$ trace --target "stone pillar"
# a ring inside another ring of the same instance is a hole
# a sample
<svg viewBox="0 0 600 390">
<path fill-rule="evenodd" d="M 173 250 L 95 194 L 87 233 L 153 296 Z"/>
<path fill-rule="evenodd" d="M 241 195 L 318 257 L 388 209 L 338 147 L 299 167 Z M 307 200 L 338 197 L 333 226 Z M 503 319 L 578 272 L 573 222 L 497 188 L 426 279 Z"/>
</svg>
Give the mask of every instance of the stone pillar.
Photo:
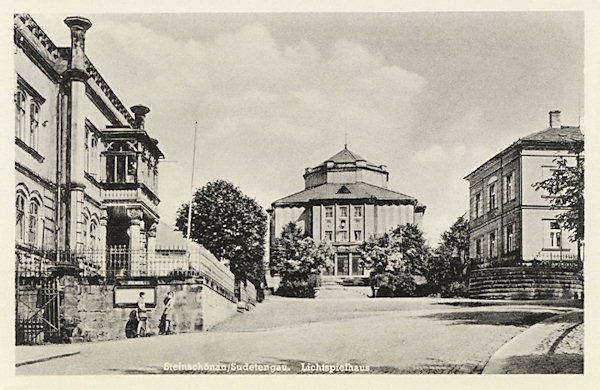
<svg viewBox="0 0 600 390">
<path fill-rule="evenodd" d="M 98 229 L 98 237 L 100 237 L 100 244 L 98 247 L 98 259 L 101 266 L 100 273 L 102 276 L 106 276 L 106 253 L 107 231 L 107 227 L 108 215 L 106 210 L 101 210 Z"/>
<path fill-rule="evenodd" d="M 86 96 L 86 85 L 89 75 L 87 74 L 85 60 L 85 34 L 92 24 L 88 19 L 80 17 L 67 17 L 65 22 L 71 31 L 71 54 L 68 67 L 63 77 L 71 84 L 70 97 L 70 110 L 69 131 L 71 150 L 70 156 L 71 160 L 71 182 L 76 185 L 85 186 L 84 176 L 85 144 L 85 118 L 84 107 Z"/>
<path fill-rule="evenodd" d="M 150 111 L 151 110 L 147 107 L 142 105 L 137 105 L 130 107 L 130 108 L 133 113 L 134 113 L 134 117 L 135 127 L 138 129 L 144 130 L 145 128 L 145 117 Z"/>
<path fill-rule="evenodd" d="M 69 233 L 67 239 L 68 248 L 77 250 L 81 248 L 80 242 L 81 230 L 81 216 L 85 186 L 84 171 L 85 150 L 84 146 L 85 140 L 85 115 L 83 109 L 83 105 L 86 99 L 86 83 L 88 76 L 85 65 L 85 54 L 84 49 L 85 33 L 91 26 L 91 22 L 87 19 L 79 17 L 69 17 L 64 20 L 71 31 L 71 56 L 68 67 L 63 76 L 66 83 L 66 89 L 69 96 L 69 103 L 67 107 L 67 128 L 66 132 L 68 153 L 67 157 L 70 161 L 69 177 L 67 179 L 67 185 L 70 190 L 68 195 L 70 198 L 68 204 L 69 209 L 68 216 Z"/>
<path fill-rule="evenodd" d="M 130 255 L 130 276 L 138 276 L 142 273 L 140 267 L 143 255 L 140 245 L 140 226 L 143 214 L 142 210 L 138 208 L 127 209 L 127 214 L 130 219 L 130 241 L 129 245 Z"/>
<path fill-rule="evenodd" d="M 156 256 L 155 252 L 156 248 L 156 236 L 157 222 L 152 222 L 147 230 L 147 265 L 148 275 L 153 275 L 158 268 L 156 262 Z"/>
</svg>

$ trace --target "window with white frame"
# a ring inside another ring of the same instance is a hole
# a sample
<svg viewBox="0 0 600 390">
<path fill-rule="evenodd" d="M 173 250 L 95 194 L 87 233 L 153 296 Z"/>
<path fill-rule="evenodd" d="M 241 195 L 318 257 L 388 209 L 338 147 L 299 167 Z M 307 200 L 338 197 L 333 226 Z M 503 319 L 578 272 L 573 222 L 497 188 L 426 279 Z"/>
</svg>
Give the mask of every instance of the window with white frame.
<svg viewBox="0 0 600 390">
<path fill-rule="evenodd" d="M 26 102 L 27 98 L 25 93 L 19 89 L 15 95 L 15 137 L 16 137 L 22 140 L 25 136 L 26 110 Z"/>
<path fill-rule="evenodd" d="M 558 249 L 562 248 L 562 229 L 560 225 L 557 221 L 553 220 L 545 220 L 544 223 L 545 232 L 544 233 L 544 248 L 549 249 Z"/>
<path fill-rule="evenodd" d="M 333 239 L 333 232 L 330 230 L 326 230 L 324 233 L 324 240 L 327 241 L 332 241 Z"/>
<path fill-rule="evenodd" d="M 30 111 L 29 134 L 29 146 L 34 149 L 38 148 L 39 124 L 39 119 L 40 107 L 37 102 L 32 102 L 30 105 Z"/>
<path fill-rule="evenodd" d="M 38 242 L 38 234 L 39 204 L 36 199 L 32 199 L 29 204 L 28 225 L 28 233 L 27 242 L 32 245 L 36 245 Z"/>
<path fill-rule="evenodd" d="M 46 100 L 41 96 L 27 83 L 18 75 L 17 89 L 14 96 L 15 106 L 15 137 L 34 150 L 38 149 L 40 143 L 39 138 L 41 106 Z"/>
<path fill-rule="evenodd" d="M 89 173 L 90 169 L 90 150 L 89 143 L 90 135 L 90 131 L 86 128 L 85 132 L 84 145 L 84 171 Z"/>
<path fill-rule="evenodd" d="M 325 209 L 325 217 L 328 218 L 333 218 L 333 206 L 326 206 Z"/>
<path fill-rule="evenodd" d="M 509 253 L 514 251 L 517 247 L 516 245 L 515 228 L 515 223 L 507 224 L 504 228 L 504 249 L 505 253 Z"/>
<path fill-rule="evenodd" d="M 514 172 L 512 172 L 507 175 L 506 175 L 504 179 L 504 183 L 503 202 L 505 203 L 511 201 L 515 199 L 515 183 L 514 185 L 515 180 L 515 176 Z"/>
<path fill-rule="evenodd" d="M 489 233 L 488 238 L 488 253 L 490 258 L 496 257 L 498 253 L 497 252 L 497 238 L 496 231 L 493 231 Z"/>
<path fill-rule="evenodd" d="M 493 183 L 488 186 L 488 210 L 492 210 L 497 208 L 496 195 L 496 183 Z"/>
<path fill-rule="evenodd" d="M 340 218 L 344 218 L 348 217 L 348 207 L 346 206 L 340 206 L 339 210 L 340 212 Z"/>
<path fill-rule="evenodd" d="M 26 200 L 24 194 L 19 192 L 16 196 L 16 229 L 15 233 L 17 241 L 22 242 L 25 236 L 25 208 Z"/>
<path fill-rule="evenodd" d="M 98 242 L 99 238 L 97 235 L 97 225 L 95 221 L 90 222 L 89 233 L 89 249 L 96 249 L 97 247 Z"/>
<path fill-rule="evenodd" d="M 363 239 L 362 231 L 360 230 L 354 230 L 354 241 L 362 241 Z"/>
<path fill-rule="evenodd" d="M 137 158 L 135 151 L 131 146 L 124 142 L 115 142 L 112 146 L 110 150 L 106 152 L 106 181 L 109 183 L 134 183 L 137 179 L 137 166 L 136 162 Z"/>
<path fill-rule="evenodd" d="M 84 249 L 88 249 L 90 247 L 88 239 L 89 219 L 89 218 L 85 213 L 83 216 L 82 238 L 82 244 Z"/>
<path fill-rule="evenodd" d="M 482 208 L 482 192 L 477 192 L 479 193 L 475 194 L 474 201 L 474 208 L 475 218 L 481 217 L 483 215 Z"/>
<path fill-rule="evenodd" d="M 354 213 L 354 217 L 357 218 L 361 218 L 363 214 L 363 210 L 362 206 L 353 206 Z"/>
<path fill-rule="evenodd" d="M 482 242 L 481 238 L 479 238 L 475 240 L 475 258 L 477 259 L 481 259 L 483 254 L 482 251 Z"/>
</svg>

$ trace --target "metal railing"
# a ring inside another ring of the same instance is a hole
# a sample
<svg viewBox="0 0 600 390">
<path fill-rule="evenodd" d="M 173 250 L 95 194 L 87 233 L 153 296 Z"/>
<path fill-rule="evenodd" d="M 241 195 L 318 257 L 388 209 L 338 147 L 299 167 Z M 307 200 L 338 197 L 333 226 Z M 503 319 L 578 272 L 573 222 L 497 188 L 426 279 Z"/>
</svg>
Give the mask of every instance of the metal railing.
<svg viewBox="0 0 600 390">
<path fill-rule="evenodd" d="M 140 250 L 132 250 L 125 246 L 112 246 L 105 249 L 93 249 L 67 252 L 63 251 L 47 251 L 29 252 L 17 250 L 16 270 L 18 277 L 50 277 L 59 269 L 69 269 L 76 274 L 88 277 L 118 278 L 141 277 L 201 277 L 218 286 L 229 294 L 234 294 L 234 276 L 225 264 L 220 262 L 206 249 L 198 245 L 194 245 L 190 248 L 182 247 L 158 248 L 154 251 Z"/>
</svg>

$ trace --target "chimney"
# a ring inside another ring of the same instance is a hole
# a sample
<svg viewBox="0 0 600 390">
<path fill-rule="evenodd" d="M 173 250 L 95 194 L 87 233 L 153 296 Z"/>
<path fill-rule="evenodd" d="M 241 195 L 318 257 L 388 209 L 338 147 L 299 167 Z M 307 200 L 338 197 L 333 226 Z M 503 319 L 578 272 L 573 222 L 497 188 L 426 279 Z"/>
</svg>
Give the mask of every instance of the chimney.
<svg viewBox="0 0 600 390">
<path fill-rule="evenodd" d="M 64 21 L 66 25 L 70 28 L 71 34 L 71 57 L 69 63 L 69 68 L 76 73 L 81 73 L 87 76 L 85 62 L 85 32 L 93 25 L 87 18 L 75 16 L 76 17 L 67 17 Z"/>
<path fill-rule="evenodd" d="M 561 111 L 557 110 L 555 110 L 549 112 L 549 124 L 550 128 L 554 128 L 559 129 L 561 128 L 561 116 L 560 118 Z"/>
<path fill-rule="evenodd" d="M 144 130 L 145 128 L 145 117 L 150 111 L 151 110 L 147 107 L 142 105 L 137 105 L 130 107 L 131 110 L 134 114 L 135 124 L 135 128 L 138 129 Z"/>
</svg>

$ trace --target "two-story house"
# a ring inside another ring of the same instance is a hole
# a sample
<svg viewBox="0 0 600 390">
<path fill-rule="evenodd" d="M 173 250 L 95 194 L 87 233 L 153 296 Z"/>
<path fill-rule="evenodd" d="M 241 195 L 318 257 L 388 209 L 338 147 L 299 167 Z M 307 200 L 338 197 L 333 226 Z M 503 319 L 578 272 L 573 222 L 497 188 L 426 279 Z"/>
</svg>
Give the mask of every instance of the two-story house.
<svg viewBox="0 0 600 390">
<path fill-rule="evenodd" d="M 304 190 L 275 201 L 269 211 L 271 219 L 270 228 L 270 239 L 280 236 L 284 225 L 294 221 L 311 237 L 318 242 L 326 241 L 331 243 L 335 250 L 333 269 L 325 270 L 324 276 L 360 277 L 366 274 L 366 270 L 361 267 L 361 258 L 359 247 L 372 236 L 383 234 L 399 226 L 407 223 L 421 225 L 426 206 L 418 202 L 416 198 L 391 190 L 387 188 L 389 176 L 386 166 L 372 163 L 345 148 L 314 168 L 306 168 L 304 175 L 305 186 Z"/>
<path fill-rule="evenodd" d="M 547 193 L 543 191 L 536 191 L 533 184 L 550 177 L 556 166 L 555 158 L 564 157 L 575 165 L 574 142 L 583 142 L 583 135 L 578 126 L 561 126 L 560 111 L 550 111 L 549 116 L 549 127 L 519 139 L 481 165 L 464 178 L 469 182 L 470 204 L 470 257 L 483 266 L 527 264 L 535 260 L 560 262 L 579 261 L 577 244 L 569 239 L 569 234 L 557 223 L 556 218 L 563 210 L 551 209 Z"/>
<path fill-rule="evenodd" d="M 158 221 L 158 162 L 163 156 L 156 139 L 152 138 L 145 129 L 145 118 L 149 108 L 139 105 L 127 109 L 101 75 L 85 52 L 85 36 L 92 23 L 84 17 L 69 17 L 64 20 L 70 31 L 71 47 L 57 47 L 29 14 L 16 14 L 14 20 L 15 94 L 15 157 L 16 249 L 20 259 L 58 261 L 72 260 L 74 255 L 83 266 L 100 271 L 106 266 L 105 256 L 107 247 L 118 246 L 132 253 L 120 266 L 130 269 L 143 265 L 146 251 L 152 251 L 155 238 L 155 227 Z"/>
</svg>

